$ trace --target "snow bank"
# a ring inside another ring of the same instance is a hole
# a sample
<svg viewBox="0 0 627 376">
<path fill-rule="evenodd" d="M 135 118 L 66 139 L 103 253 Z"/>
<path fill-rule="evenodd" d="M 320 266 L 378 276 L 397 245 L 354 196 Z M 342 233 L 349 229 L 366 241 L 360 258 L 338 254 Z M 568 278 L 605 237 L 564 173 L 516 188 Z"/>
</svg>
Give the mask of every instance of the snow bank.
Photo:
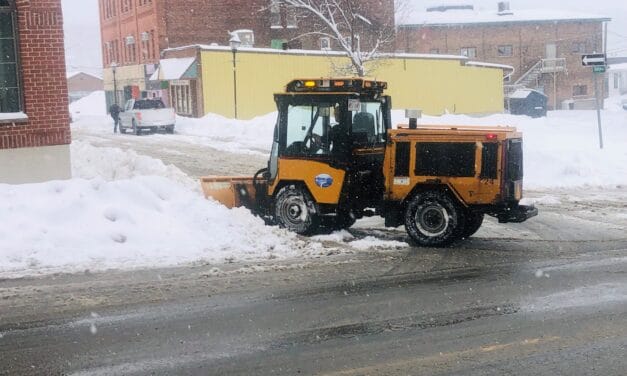
<svg viewBox="0 0 627 376">
<path fill-rule="evenodd" d="M 182 186 L 162 177 L 135 177 L 131 179 L 107 182 L 101 179 L 87 180 L 81 179 L 26 185 L 0 185 L 0 194 L 4 199 L 0 201 L 0 269 L 0 277 L 60 271 L 67 272 L 113 268 L 155 267 L 201 261 L 216 263 L 235 260 L 252 260 L 298 256 L 305 243 L 292 234 L 277 228 L 268 228 L 262 221 L 243 209 L 230 210 Z"/>
<path fill-rule="evenodd" d="M 226 118 L 219 115 L 211 114 L 199 119 L 181 117 L 177 117 L 177 133 L 183 135 L 204 137 L 209 140 L 211 147 L 224 151 L 238 153 L 253 153 L 267 155 L 272 143 L 274 127 L 276 122 L 277 114 L 275 112 L 249 120 L 238 120 Z"/>
<path fill-rule="evenodd" d="M 83 98 L 80 99 L 74 102 L 69 105 L 70 112 L 74 121 L 75 121 L 85 116 L 101 116 L 103 117 L 107 115 L 105 95 L 104 91 L 96 91 Z"/>
<path fill-rule="evenodd" d="M 605 147 L 602 151 L 599 147 L 596 111 L 563 111 L 549 112 L 548 117 L 535 119 L 529 117 L 500 114 L 483 117 L 472 117 L 461 115 L 446 115 L 439 117 L 425 117 L 418 123 L 426 125 L 432 124 L 493 126 L 495 125 L 514 126 L 523 132 L 524 141 L 525 187 L 533 189 L 554 188 L 566 188 L 592 186 L 599 187 L 615 187 L 619 185 L 627 185 L 627 111 L 618 111 L 614 108 L 602 112 Z M 402 111 L 393 111 L 394 124 L 407 123 Z"/>
<path fill-rule="evenodd" d="M 138 154 L 132 150 L 124 150 L 117 148 L 95 147 L 86 142 L 74 141 L 71 146 L 72 160 L 72 177 L 88 179 L 99 178 L 109 181 L 128 179 L 139 176 L 161 176 L 195 191 L 200 191 L 198 180 L 192 179 L 176 167 L 171 165 L 167 166 L 160 160 Z"/>
</svg>

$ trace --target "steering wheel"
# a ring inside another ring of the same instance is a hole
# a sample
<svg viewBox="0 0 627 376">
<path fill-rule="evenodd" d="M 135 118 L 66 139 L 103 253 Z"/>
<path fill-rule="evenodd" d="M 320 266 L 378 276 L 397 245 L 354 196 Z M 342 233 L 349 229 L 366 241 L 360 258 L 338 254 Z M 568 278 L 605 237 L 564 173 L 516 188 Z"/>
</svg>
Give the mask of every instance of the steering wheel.
<svg viewBox="0 0 627 376">
<path fill-rule="evenodd" d="M 322 138 L 319 134 L 312 133 L 310 137 L 309 138 L 309 144 L 308 148 L 310 152 L 314 154 L 318 152 L 322 148 L 323 144 L 322 142 Z"/>
</svg>

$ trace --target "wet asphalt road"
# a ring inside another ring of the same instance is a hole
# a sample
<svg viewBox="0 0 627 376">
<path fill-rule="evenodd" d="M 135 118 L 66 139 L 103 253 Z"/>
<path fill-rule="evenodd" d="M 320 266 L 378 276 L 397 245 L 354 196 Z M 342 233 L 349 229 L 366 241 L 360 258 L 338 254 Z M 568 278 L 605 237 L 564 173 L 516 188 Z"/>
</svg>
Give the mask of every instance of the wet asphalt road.
<svg viewBox="0 0 627 376">
<path fill-rule="evenodd" d="M 268 375 L 324 374 L 329 375 L 626 375 L 627 367 L 627 239 L 624 223 L 593 224 L 583 211 L 548 207 L 541 216 L 519 227 L 503 227 L 491 222 L 473 239 L 447 249 L 413 249 L 393 251 L 372 251 L 308 261 L 286 261 L 248 265 L 201 265 L 192 267 L 0 281 L 0 374 L 135 375 L 211 374 Z M 402 232 L 374 230 L 366 224 L 352 231 L 357 237 L 369 235 L 402 240 Z"/>
</svg>

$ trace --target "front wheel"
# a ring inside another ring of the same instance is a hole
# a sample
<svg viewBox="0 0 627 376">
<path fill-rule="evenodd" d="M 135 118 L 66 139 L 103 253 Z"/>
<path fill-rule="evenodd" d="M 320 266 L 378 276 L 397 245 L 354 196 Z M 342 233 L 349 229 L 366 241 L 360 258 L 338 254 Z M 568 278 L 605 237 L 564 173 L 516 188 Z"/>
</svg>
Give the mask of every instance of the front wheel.
<svg viewBox="0 0 627 376">
<path fill-rule="evenodd" d="M 482 224 L 484 219 L 484 213 L 468 212 L 470 213 L 466 213 L 465 220 L 465 225 L 461 232 L 461 238 L 468 238 L 475 234 L 478 231 Z"/>
<path fill-rule="evenodd" d="M 463 222 L 463 217 L 462 212 L 456 203 L 445 192 L 426 192 L 416 194 L 410 201 L 407 206 L 405 213 L 405 222 L 406 230 L 412 239 L 420 246 L 440 247 L 448 245 L 458 238 L 460 230 L 460 226 Z"/>
<path fill-rule="evenodd" d="M 174 130 L 175 126 L 173 125 L 169 126 L 168 125 L 165 129 L 165 132 L 168 134 L 173 134 L 174 132 Z"/>
<path fill-rule="evenodd" d="M 313 234 L 318 230 L 320 223 L 320 218 L 317 206 L 307 191 L 300 187 L 293 185 L 288 185 L 280 190 L 276 197 L 275 206 L 275 218 L 280 226 L 302 235 L 309 235 Z"/>
</svg>

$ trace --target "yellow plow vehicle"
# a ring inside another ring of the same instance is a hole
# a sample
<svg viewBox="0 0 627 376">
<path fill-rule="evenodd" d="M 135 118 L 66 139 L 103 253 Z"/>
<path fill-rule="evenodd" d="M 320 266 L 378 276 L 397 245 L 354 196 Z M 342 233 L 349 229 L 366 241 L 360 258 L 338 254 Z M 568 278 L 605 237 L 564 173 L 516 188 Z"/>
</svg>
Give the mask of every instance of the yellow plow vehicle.
<svg viewBox="0 0 627 376">
<path fill-rule="evenodd" d="M 302 79 L 289 82 L 285 93 L 275 94 L 278 116 L 268 166 L 251 177 L 203 177 L 202 182 L 203 193 L 229 207 L 244 206 L 267 221 L 303 235 L 315 234 L 323 229 L 341 229 L 350 227 L 360 217 L 378 215 L 384 217 L 386 226 L 393 227 L 404 225 L 411 238 L 421 246 L 444 246 L 456 240 L 469 237 L 479 229 L 485 215 L 495 216 L 501 223 L 522 222 L 538 214 L 536 208 L 519 205 L 522 195 L 523 161 L 522 135 L 513 127 L 469 127 L 447 126 L 417 128 L 415 115 L 410 124 L 391 129 L 391 97 L 383 95 L 388 83 L 358 78 L 340 79 Z"/>
</svg>

